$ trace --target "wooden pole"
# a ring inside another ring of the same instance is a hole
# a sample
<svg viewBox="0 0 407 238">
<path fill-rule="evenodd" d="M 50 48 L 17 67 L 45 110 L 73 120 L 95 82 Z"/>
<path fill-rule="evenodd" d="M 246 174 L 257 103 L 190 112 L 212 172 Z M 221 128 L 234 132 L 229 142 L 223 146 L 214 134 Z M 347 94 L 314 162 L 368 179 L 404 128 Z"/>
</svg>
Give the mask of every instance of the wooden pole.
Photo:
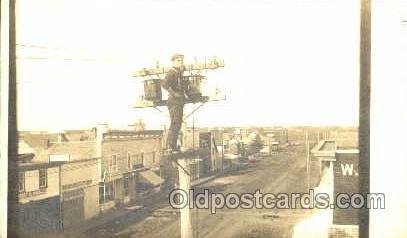
<svg viewBox="0 0 407 238">
<path fill-rule="evenodd" d="M 62 206 L 63 202 L 62 187 L 62 164 L 60 164 L 59 167 L 59 172 L 58 170 L 59 176 L 59 209 L 59 227 L 62 232 L 64 228 L 63 223 L 63 211 Z"/>
<path fill-rule="evenodd" d="M 306 177 L 307 185 L 307 190 L 310 189 L 310 173 L 309 156 L 309 146 L 308 131 L 306 131 L 305 134 L 306 153 L 306 171 L 307 175 L 306 173 L 307 179 Z"/>
<path fill-rule="evenodd" d="M 360 153 L 359 166 L 359 190 L 361 194 L 366 195 L 370 190 L 370 95 L 371 83 L 370 79 L 371 55 L 371 0 L 361 0 L 360 42 L 360 72 L 359 117 L 359 149 Z M 364 238 L 369 237 L 369 211 L 366 207 L 359 210 L 359 237 Z"/>
<path fill-rule="evenodd" d="M 0 104 L 1 102 L 0 111 L 1 135 L 0 170 L 0 202 L 1 206 L 0 213 L 0 237 L 7 237 L 7 222 L 8 218 L 7 213 L 8 206 L 7 205 L 8 189 L 7 179 L 8 157 L 8 138 L 9 134 L 8 132 L 9 88 L 9 20 L 10 14 L 9 10 L 10 4 L 8 0 L 1 0 L 1 18 L 0 22 L 1 36 L 1 74 L 0 87 L 1 91 L 0 96 Z"/>
<path fill-rule="evenodd" d="M 191 155 L 182 157 L 177 159 L 178 168 L 179 184 L 179 189 L 183 190 L 189 194 L 191 186 L 190 183 L 191 176 L 190 172 L 191 172 L 188 168 L 188 158 L 195 158 L 195 127 L 194 121 L 193 119 L 192 137 L 193 135 L 192 142 L 193 149 Z M 185 207 L 180 209 L 180 230 L 181 238 L 193 238 L 193 232 L 191 214 L 188 202 Z M 186 135 L 187 126 L 186 125 L 186 119 L 184 119 L 185 124 L 183 124 L 182 128 L 182 135 Z M 185 146 L 185 140 L 181 140 L 181 146 Z M 190 199 L 189 195 L 188 197 L 183 199 Z M 189 201 L 190 203 L 194 201 Z"/>
<path fill-rule="evenodd" d="M 188 203 L 185 207 L 180 210 L 180 228 L 181 238 L 193 238 L 191 219 L 189 205 Z M 180 189 L 189 193 L 190 189 L 190 175 L 186 173 L 185 169 L 187 168 L 187 159 L 178 159 L 179 186 L 179 190 Z M 189 197 L 185 198 L 183 199 L 189 199 Z M 188 202 L 192 202 L 194 201 L 190 201 Z"/>
<path fill-rule="evenodd" d="M 0 173 L 0 201 L 2 205 L 0 210 L 0 237 L 13 237 L 18 235 L 15 232 L 17 219 L 15 211 L 18 197 L 17 192 L 18 175 L 17 170 L 17 132 L 16 109 L 16 89 L 17 85 L 16 78 L 15 27 L 15 0 L 0 0 L 1 8 L 1 18 L 0 22 L 1 34 L 1 40 L 0 44 L 1 48 L 1 69 L 0 102 L 1 130 Z"/>
</svg>

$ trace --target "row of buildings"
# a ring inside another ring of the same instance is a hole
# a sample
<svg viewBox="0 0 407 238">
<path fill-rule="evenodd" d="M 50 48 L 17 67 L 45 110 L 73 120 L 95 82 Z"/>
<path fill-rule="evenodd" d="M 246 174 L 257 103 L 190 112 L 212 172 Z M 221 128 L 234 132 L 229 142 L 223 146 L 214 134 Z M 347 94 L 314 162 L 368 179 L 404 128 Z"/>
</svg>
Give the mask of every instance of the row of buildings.
<svg viewBox="0 0 407 238">
<path fill-rule="evenodd" d="M 17 187 L 18 193 L 18 202 L 15 213 L 15 228 L 19 233 L 34 234 L 39 234 L 77 228 L 86 221 L 101 215 L 112 209 L 119 208 L 128 204 L 141 204 L 150 198 L 160 196 L 159 191 L 172 186 L 165 183 L 171 180 L 168 173 L 162 171 L 177 170 L 167 161 L 163 161 L 162 153 L 163 141 L 166 133 L 161 130 L 112 130 L 106 125 L 99 125 L 89 130 L 72 130 L 59 133 L 31 132 L 22 132 L 19 136 L 17 169 L 18 175 Z M 221 137 L 221 133 L 213 131 L 187 130 L 184 136 L 186 147 L 206 149 L 208 153 L 204 155 L 198 155 L 192 159 L 189 168 L 192 172 L 192 179 L 197 179 L 222 171 L 222 149 L 216 145 L 216 139 Z"/>
<path fill-rule="evenodd" d="M 109 211 L 130 204 L 143 205 L 144 202 L 161 196 L 174 181 L 173 177 L 178 175 L 175 167 L 161 155 L 166 131 L 158 130 L 114 130 L 105 125 L 99 125 L 89 130 L 69 130 L 58 133 L 36 132 L 21 132 L 19 136 L 17 169 L 18 175 L 17 187 L 18 193 L 18 203 L 16 209 L 13 213 L 16 217 L 16 228 L 19 232 L 32 234 L 48 232 L 58 232 L 62 230 L 75 229 L 85 222 Z M 249 141 L 255 131 L 244 128 L 240 129 L 232 128 L 184 128 L 181 139 L 184 149 L 204 149 L 207 153 L 197 155 L 189 161 L 189 169 L 192 181 L 208 176 L 223 172 L 231 162 L 227 162 L 240 154 L 239 148 Z"/>
</svg>

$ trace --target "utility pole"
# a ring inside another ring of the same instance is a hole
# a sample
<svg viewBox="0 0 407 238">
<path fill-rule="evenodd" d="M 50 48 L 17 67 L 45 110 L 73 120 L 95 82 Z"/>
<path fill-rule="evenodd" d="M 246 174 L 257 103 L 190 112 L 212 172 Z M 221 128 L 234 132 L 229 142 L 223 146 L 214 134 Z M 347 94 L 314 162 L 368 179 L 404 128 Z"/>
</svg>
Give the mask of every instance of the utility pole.
<svg viewBox="0 0 407 238">
<path fill-rule="evenodd" d="M 365 196 L 370 192 L 370 98 L 371 80 L 370 76 L 371 66 L 371 0 L 361 0 L 360 5 L 361 3 L 360 37 L 360 73 L 359 116 L 359 149 L 360 153 L 359 168 L 359 192 Z M 359 237 L 364 238 L 369 237 L 369 209 L 363 208 L 359 210 Z"/>
<path fill-rule="evenodd" d="M 307 185 L 307 190 L 311 189 L 310 188 L 310 170 L 309 153 L 309 144 L 308 131 L 306 131 L 305 134 L 305 138 L 306 154 L 306 171 L 307 175 L 306 173 L 307 179 L 306 177 Z"/>
<path fill-rule="evenodd" d="M 191 220 L 189 204 L 187 202 L 187 205 L 183 208 L 181 208 L 180 212 L 181 234 L 181 238 L 191 238 L 193 237 Z M 187 195 L 190 191 L 190 176 L 185 169 L 185 167 L 186 169 L 188 164 L 186 158 L 182 158 L 177 160 L 178 162 L 179 184 L 179 189 L 180 189 L 187 192 Z M 189 199 L 189 195 L 188 198 L 183 198 L 185 199 Z M 192 202 L 194 201 L 190 201 L 188 202 Z"/>
<path fill-rule="evenodd" d="M 16 71 L 16 51 L 15 4 L 15 0 L 0 0 L 1 8 L 0 32 L 1 40 L 0 44 L 1 60 L 0 101 L 0 109 L 1 125 L 0 130 L 1 136 L 0 157 L 0 202 L 1 206 L 0 213 L 0 237 L 16 236 L 15 230 L 19 227 L 14 225 L 17 222 L 16 205 L 18 199 L 17 192 L 18 175 L 17 166 L 17 129 L 16 110 L 17 106 L 16 99 L 17 90 Z"/>
<path fill-rule="evenodd" d="M 7 185 L 8 155 L 8 139 L 9 133 L 8 131 L 9 101 L 9 39 L 10 1 L 4 0 L 1 3 L 1 18 L 0 22 L 1 36 L 1 74 L 0 87 L 1 91 L 0 98 L 1 107 L 0 105 L 1 127 L 1 144 L 0 161 L 1 163 L 0 168 L 1 172 L 0 185 L 0 202 L 3 206 L 0 210 L 0 237 L 7 237 L 7 223 L 8 217 L 7 208 L 7 191 L 8 183 Z"/>
<path fill-rule="evenodd" d="M 160 80 L 169 72 L 170 68 L 166 67 L 161 67 L 157 63 L 157 67 L 148 69 L 144 68 L 134 73 L 133 76 L 144 79 L 144 90 L 148 90 L 148 93 L 145 91 L 140 100 L 135 106 L 135 108 L 141 108 L 152 107 L 162 112 L 158 107 L 163 106 L 168 106 L 168 100 L 163 100 L 162 98 Z M 188 152 L 183 152 L 166 155 L 167 158 L 177 165 L 179 181 L 179 189 L 183 190 L 188 193 L 190 192 L 190 169 L 188 169 L 189 160 L 196 158 L 195 147 L 195 126 L 193 123 L 193 146 L 192 153 Z M 206 71 L 224 67 L 224 62 L 215 57 L 207 62 L 206 58 L 205 61 L 200 63 L 196 61 L 194 64 L 185 65 L 184 79 L 192 81 L 205 78 L 202 74 Z M 189 205 L 181 209 L 180 212 L 181 238 L 193 238 L 193 233 L 190 210 Z M 194 104 L 199 103 L 200 105 L 196 107 L 187 115 L 183 119 L 185 122 L 188 117 L 192 115 L 202 106 L 207 102 L 212 101 L 218 101 L 227 99 L 217 93 L 216 96 L 205 96 L 201 94 L 200 85 L 199 88 L 199 93 L 197 96 L 189 98 L 185 101 L 185 104 L 191 103 Z M 151 85 L 155 86 L 153 90 L 149 89 Z M 199 174 L 199 162 L 197 168 Z M 170 172 L 169 178 L 173 175 Z M 213 154 L 209 150 L 210 155 Z M 154 84 L 147 84 L 151 82 Z M 185 144 L 184 140 L 181 142 Z M 150 95 L 147 98 L 146 95 Z"/>
<path fill-rule="evenodd" d="M 59 176 L 59 209 L 59 216 L 60 220 L 59 223 L 60 229 L 62 232 L 64 228 L 63 223 L 63 208 L 62 210 L 63 200 L 62 183 L 62 164 L 59 164 L 59 172 L 58 170 Z"/>
<path fill-rule="evenodd" d="M 221 163 L 221 171 L 223 175 L 224 169 L 224 149 L 225 145 L 224 144 L 224 130 L 223 126 L 221 131 L 222 135 L 221 133 L 222 148 Z"/>
</svg>

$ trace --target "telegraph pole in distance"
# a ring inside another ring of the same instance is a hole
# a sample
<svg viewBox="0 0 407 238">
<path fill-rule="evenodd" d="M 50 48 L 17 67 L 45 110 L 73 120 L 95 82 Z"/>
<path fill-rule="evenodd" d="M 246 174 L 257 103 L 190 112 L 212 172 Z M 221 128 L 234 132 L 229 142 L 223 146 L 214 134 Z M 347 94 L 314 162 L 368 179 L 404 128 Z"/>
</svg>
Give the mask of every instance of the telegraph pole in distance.
<svg viewBox="0 0 407 238">
<path fill-rule="evenodd" d="M 310 170 L 309 153 L 309 144 L 308 131 L 306 131 L 305 134 L 305 138 L 306 154 L 306 171 L 307 175 L 306 173 L 307 179 L 306 177 L 307 185 L 307 190 L 311 189 L 310 188 Z"/>
</svg>

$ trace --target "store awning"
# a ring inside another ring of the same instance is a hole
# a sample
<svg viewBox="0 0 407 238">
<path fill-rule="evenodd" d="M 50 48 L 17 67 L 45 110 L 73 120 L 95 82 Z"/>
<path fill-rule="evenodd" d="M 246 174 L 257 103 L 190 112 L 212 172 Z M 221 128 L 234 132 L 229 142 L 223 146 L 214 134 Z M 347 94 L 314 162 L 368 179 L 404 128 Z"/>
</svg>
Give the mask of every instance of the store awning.
<svg viewBox="0 0 407 238">
<path fill-rule="evenodd" d="M 159 176 L 152 171 L 150 170 L 147 170 L 139 172 L 141 178 L 144 182 L 149 183 L 155 187 L 158 186 L 164 182 L 164 180 Z"/>
</svg>

